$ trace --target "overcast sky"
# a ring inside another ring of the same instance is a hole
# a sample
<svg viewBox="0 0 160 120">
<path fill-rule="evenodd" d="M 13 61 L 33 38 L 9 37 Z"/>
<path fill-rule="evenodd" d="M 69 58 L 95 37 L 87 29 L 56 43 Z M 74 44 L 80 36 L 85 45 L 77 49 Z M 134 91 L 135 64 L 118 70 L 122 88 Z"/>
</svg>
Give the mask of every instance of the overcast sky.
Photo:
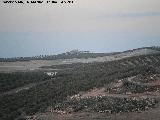
<svg viewBox="0 0 160 120">
<path fill-rule="evenodd" d="M 160 45 L 160 0 L 77 0 L 72 4 L 54 4 L 50 5 L 44 4 L 39 5 L 35 4 L 26 4 L 22 5 L 12 4 L 11 5 L 0 2 L 0 57 L 28 56 L 31 56 L 43 54 L 55 54 L 67 51 L 74 49 L 87 50 L 94 52 L 104 52 L 121 51 L 141 47 L 147 46 Z"/>
</svg>

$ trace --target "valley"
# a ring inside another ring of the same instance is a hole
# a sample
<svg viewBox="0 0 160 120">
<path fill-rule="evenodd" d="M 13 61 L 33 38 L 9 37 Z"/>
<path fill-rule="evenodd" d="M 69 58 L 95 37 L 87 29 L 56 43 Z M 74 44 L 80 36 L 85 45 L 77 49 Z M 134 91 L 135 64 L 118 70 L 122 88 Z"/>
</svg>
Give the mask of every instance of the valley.
<svg viewBox="0 0 160 120">
<path fill-rule="evenodd" d="M 159 49 L 155 49 L 151 48 L 143 48 L 107 55 L 109 56 L 98 56 L 90 58 L 73 58 L 67 59 L 45 60 L 46 59 L 40 60 L 18 61 L 8 61 L 0 63 L 0 114 L 0 119 L 5 120 L 56 120 L 104 120 L 123 120 L 129 117 L 129 120 L 159 120 L 160 102 L 160 53 Z M 46 74 L 48 72 L 53 73 L 57 74 Z"/>
</svg>

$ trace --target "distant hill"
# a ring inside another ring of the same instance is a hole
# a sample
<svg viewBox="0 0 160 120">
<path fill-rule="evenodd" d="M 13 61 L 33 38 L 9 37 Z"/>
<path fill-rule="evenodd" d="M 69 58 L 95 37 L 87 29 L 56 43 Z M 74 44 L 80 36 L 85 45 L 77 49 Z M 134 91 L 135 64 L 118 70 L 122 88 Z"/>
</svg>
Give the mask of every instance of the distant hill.
<svg viewBox="0 0 160 120">
<path fill-rule="evenodd" d="M 23 61 L 38 60 L 50 60 L 65 59 L 80 58 L 93 58 L 107 56 L 117 54 L 120 52 L 108 53 L 91 53 L 88 51 L 84 51 L 72 50 L 72 51 L 56 55 L 42 55 L 30 57 L 22 57 L 6 58 L 0 58 L 0 62 L 10 62 L 19 61 Z"/>
<path fill-rule="evenodd" d="M 132 50 L 128 50 L 123 52 L 119 52 L 105 53 L 92 53 L 88 51 L 84 51 L 74 50 L 64 53 L 56 55 L 42 55 L 30 57 L 21 57 L 5 58 L 0 58 L 0 62 L 9 62 L 22 61 L 39 60 L 50 60 L 65 59 L 79 58 L 78 59 L 84 58 L 88 59 L 86 58 L 94 58 L 108 56 L 113 56 L 117 57 L 126 56 L 130 56 L 128 57 L 135 56 L 149 54 L 159 53 L 160 51 L 160 47 L 156 47 L 155 46 L 151 47 L 146 47 L 134 49 Z"/>
</svg>

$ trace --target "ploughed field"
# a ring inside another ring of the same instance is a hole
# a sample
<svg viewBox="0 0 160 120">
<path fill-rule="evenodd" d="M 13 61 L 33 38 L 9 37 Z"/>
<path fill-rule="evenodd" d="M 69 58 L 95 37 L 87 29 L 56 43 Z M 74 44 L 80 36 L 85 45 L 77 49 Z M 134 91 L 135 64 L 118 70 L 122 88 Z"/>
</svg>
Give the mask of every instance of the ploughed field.
<svg viewBox="0 0 160 120">
<path fill-rule="evenodd" d="M 145 55 L 129 57 L 113 61 L 102 62 L 80 63 L 67 64 L 47 66 L 42 66 L 43 70 L 30 71 L 20 72 L 0 73 L 0 119 L 4 120 L 25 119 L 51 120 L 68 119 L 105 119 L 112 120 L 120 119 L 124 119 L 128 115 L 141 115 L 145 117 L 144 113 L 148 112 L 148 114 L 154 115 L 156 120 L 159 114 L 154 112 L 154 110 L 159 111 L 160 85 L 160 54 L 148 54 L 150 55 Z M 52 76 L 47 74 L 48 70 L 51 72 L 57 72 L 57 74 Z M 142 120 L 140 117 L 134 120 Z M 134 117 L 130 119 L 133 120 Z"/>
</svg>

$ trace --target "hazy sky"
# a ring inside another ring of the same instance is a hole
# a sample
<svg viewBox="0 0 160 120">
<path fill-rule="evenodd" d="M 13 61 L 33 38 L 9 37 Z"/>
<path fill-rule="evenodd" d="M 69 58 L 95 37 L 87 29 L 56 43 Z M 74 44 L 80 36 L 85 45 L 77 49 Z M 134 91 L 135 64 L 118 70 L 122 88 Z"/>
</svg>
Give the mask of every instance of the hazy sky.
<svg viewBox="0 0 160 120">
<path fill-rule="evenodd" d="M 146 46 L 160 45 L 160 0 L 77 0 L 72 4 L 54 4 L 50 5 L 44 4 L 39 5 L 37 4 L 26 4 L 22 5 L 12 4 L 11 5 L 0 2 L 0 57 L 28 56 L 32 56 L 42 54 L 55 54 L 67 51 L 74 49 L 87 50 L 94 52 L 106 52 L 119 51 Z"/>
</svg>

